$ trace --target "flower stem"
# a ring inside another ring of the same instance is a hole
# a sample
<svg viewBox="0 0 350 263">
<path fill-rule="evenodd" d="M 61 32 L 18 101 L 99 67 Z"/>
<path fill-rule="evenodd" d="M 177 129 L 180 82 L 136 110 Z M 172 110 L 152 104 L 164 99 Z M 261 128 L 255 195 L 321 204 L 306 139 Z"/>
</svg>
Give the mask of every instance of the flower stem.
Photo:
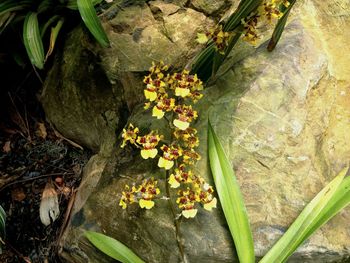
<svg viewBox="0 0 350 263">
<path fill-rule="evenodd" d="M 180 227 L 181 217 L 178 220 L 177 218 L 176 211 L 173 205 L 171 198 L 170 191 L 170 187 L 168 181 L 170 174 L 168 170 L 166 172 L 166 183 L 165 181 L 166 187 L 166 192 L 168 199 L 168 203 L 173 215 L 174 219 L 175 231 L 176 231 L 175 236 L 176 234 L 176 239 L 180 254 L 182 262 L 186 263 L 188 262 L 185 256 L 184 249 L 181 239 Z"/>
</svg>

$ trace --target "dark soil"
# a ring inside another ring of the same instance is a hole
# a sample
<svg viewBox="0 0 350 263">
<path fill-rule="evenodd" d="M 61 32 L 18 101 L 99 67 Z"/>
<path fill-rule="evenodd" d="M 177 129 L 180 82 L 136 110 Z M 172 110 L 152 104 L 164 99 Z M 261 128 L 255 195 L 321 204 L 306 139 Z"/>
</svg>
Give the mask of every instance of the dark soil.
<svg viewBox="0 0 350 263">
<path fill-rule="evenodd" d="M 15 85 L 16 89 L 1 90 L 0 105 L 1 105 L 0 118 L 0 204 L 4 209 L 7 215 L 6 226 L 6 235 L 4 239 L 3 252 L 0 256 L 0 262 L 60 262 L 57 254 L 59 237 L 65 226 L 69 210 L 69 205 L 80 182 L 82 168 L 92 153 L 81 149 L 58 134 L 45 121 L 45 117 L 36 96 L 40 90 L 41 84 L 37 80 L 34 73 L 29 79 L 36 79 L 34 82 L 28 81 L 26 85 Z M 60 211 L 59 217 L 47 227 L 40 222 L 39 209 L 43 192 L 47 182 L 53 186 L 57 194 Z"/>
</svg>

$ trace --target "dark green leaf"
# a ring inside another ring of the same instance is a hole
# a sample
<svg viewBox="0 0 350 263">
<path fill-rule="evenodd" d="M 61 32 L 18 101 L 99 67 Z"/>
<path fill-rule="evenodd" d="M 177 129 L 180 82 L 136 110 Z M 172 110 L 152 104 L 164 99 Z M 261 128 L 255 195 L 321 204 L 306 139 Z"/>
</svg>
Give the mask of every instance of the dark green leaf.
<svg viewBox="0 0 350 263">
<path fill-rule="evenodd" d="M 290 0 L 289 2 L 290 4 L 284 12 L 283 16 L 280 18 L 275 28 L 271 38 L 267 47 L 268 51 L 272 51 L 276 46 L 284 30 L 289 14 L 292 8 L 296 1 L 297 0 Z"/>
<path fill-rule="evenodd" d="M 40 31 L 41 38 L 43 38 L 49 26 L 54 23 L 61 18 L 59 15 L 55 15 L 51 17 L 42 27 Z"/>
<path fill-rule="evenodd" d="M 3 238 L 5 237 L 5 234 L 6 230 L 5 232 L 6 220 L 6 214 L 1 205 L 0 208 L 0 237 Z M 0 245 L 1 247 L 1 243 Z"/>
<path fill-rule="evenodd" d="M 72 10 L 78 10 L 77 0 L 69 0 L 66 6 L 68 8 Z M 102 2 L 102 0 L 92 0 L 92 2 L 94 6 Z"/>
<path fill-rule="evenodd" d="M 12 0 L 6 0 L 1 3 L 0 4 L 0 16 L 8 12 L 12 12 L 20 10 L 22 10 L 27 7 L 29 6 L 29 5 L 28 1 L 20 1 L 20 2 Z"/>
<path fill-rule="evenodd" d="M 58 34 L 63 24 L 64 20 L 62 17 L 58 22 L 56 26 L 51 29 L 50 42 L 49 48 L 45 58 L 45 60 L 52 54 L 56 41 Z"/>
<path fill-rule="evenodd" d="M 36 66 L 38 68 L 43 70 L 45 56 L 44 58 L 44 52 L 42 40 L 40 36 L 39 24 L 38 23 L 37 14 L 32 12 L 29 12 L 26 17 L 24 22 L 23 33 L 23 38 L 25 47 L 28 55 L 32 64 Z"/>
<path fill-rule="evenodd" d="M 107 36 L 102 26 L 94 8 L 94 6 L 91 0 L 77 0 L 77 3 L 80 14 L 85 24 L 95 38 L 102 46 L 107 47 L 109 46 L 109 41 Z"/>
<path fill-rule="evenodd" d="M 260 5 L 262 1 L 263 0 L 244 0 L 246 1 L 241 1 L 236 11 L 230 17 L 224 26 L 224 31 L 228 32 L 233 30 L 241 24 L 241 20 L 246 18 L 247 17 L 253 12 L 257 10 L 257 9 Z"/>
</svg>

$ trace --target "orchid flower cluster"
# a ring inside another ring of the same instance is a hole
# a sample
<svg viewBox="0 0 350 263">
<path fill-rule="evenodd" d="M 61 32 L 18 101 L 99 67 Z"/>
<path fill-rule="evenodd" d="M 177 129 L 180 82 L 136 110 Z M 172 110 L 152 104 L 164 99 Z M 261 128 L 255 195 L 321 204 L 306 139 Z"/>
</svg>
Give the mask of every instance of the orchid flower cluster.
<svg viewBox="0 0 350 263">
<path fill-rule="evenodd" d="M 243 26 L 243 40 L 244 40 L 252 45 L 256 45 L 259 38 L 258 25 L 260 23 L 267 23 L 271 24 L 275 19 L 281 18 L 283 14 L 282 9 L 287 7 L 291 4 L 286 0 L 264 0 L 257 10 L 241 22 Z M 234 33 L 232 32 L 227 32 L 223 31 L 222 25 L 218 25 L 218 26 L 208 32 L 204 34 L 199 32 L 198 36 L 197 41 L 202 44 L 206 43 L 211 39 L 215 44 L 215 48 L 220 54 L 224 54 L 226 48 L 229 44 L 230 39 Z"/>
<path fill-rule="evenodd" d="M 159 134 L 156 130 L 144 135 L 139 135 L 139 129 L 131 124 L 123 131 L 122 135 L 123 141 L 120 147 L 125 147 L 127 143 L 132 145 L 140 149 L 140 154 L 143 159 L 149 159 L 158 158 L 158 167 L 167 170 L 167 184 L 172 188 L 177 190 L 177 197 L 176 202 L 181 211 L 181 215 L 187 218 L 192 218 L 196 216 L 198 210 L 196 204 L 202 204 L 205 209 L 210 211 L 216 207 L 217 201 L 213 194 L 213 187 L 206 183 L 204 179 L 193 171 L 193 166 L 201 157 L 199 153 L 195 150 L 199 145 L 199 141 L 196 129 L 190 126 L 193 121 L 198 117 L 198 112 L 191 107 L 202 97 L 203 83 L 196 75 L 190 75 L 186 69 L 179 73 L 169 74 L 169 67 L 162 62 L 158 63 L 152 63 L 149 75 L 145 76 L 144 81 L 145 86 L 144 95 L 147 101 L 144 107 L 146 109 L 151 109 L 153 118 L 161 119 L 167 115 L 172 116 L 172 120 L 169 124 L 172 129 L 171 144 L 163 143 L 164 136 Z M 155 204 L 154 200 L 159 198 L 160 190 L 157 186 L 158 182 L 154 178 L 146 179 L 139 185 L 126 186 L 121 198 L 119 204 L 124 210 L 129 204 L 138 203 L 141 208 L 151 209 Z"/>
</svg>

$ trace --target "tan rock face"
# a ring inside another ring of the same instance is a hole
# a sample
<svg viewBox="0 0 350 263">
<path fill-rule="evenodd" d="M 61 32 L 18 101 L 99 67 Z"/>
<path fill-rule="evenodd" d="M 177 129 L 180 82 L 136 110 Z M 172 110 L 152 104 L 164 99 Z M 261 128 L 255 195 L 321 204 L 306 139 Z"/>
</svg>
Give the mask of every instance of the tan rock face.
<svg viewBox="0 0 350 263">
<path fill-rule="evenodd" d="M 200 132 L 202 159 L 195 169 L 211 182 L 206 153 L 207 118 L 209 117 L 231 160 L 243 193 L 252 227 L 257 257 L 262 257 L 273 244 L 286 230 L 310 200 L 350 161 L 350 47 L 350 31 L 346 29 L 350 22 L 350 9 L 348 0 L 311 0 L 298 3 L 280 42 L 275 51 L 268 53 L 263 45 L 254 50 L 242 43 L 224 67 L 229 70 L 216 81 L 215 85 L 207 88 L 204 97 L 196 106 L 201 115 L 195 126 Z M 118 199 L 125 184 L 141 181 L 144 177 L 152 175 L 160 180 L 160 189 L 164 192 L 164 174 L 157 169 L 155 161 L 142 162 L 139 153 L 130 149 L 122 150 L 116 146 L 112 155 L 103 150 L 86 166 L 84 182 L 78 194 L 70 226 L 64 235 L 62 255 L 71 262 L 112 262 L 97 251 L 82 237 L 85 228 L 104 232 L 126 244 L 147 262 L 179 262 L 180 254 L 176 241 L 173 220 L 167 202 L 158 202 L 155 208 L 149 211 L 142 210 L 135 206 L 125 211 L 118 207 Z M 123 91 L 125 103 L 134 110 L 128 120 L 143 129 L 157 129 L 167 132 L 166 123 L 152 119 L 139 103 L 142 97 L 142 71 L 147 70 L 152 60 L 161 60 L 182 67 L 196 50 L 194 38 L 200 24 L 209 21 L 202 13 L 160 1 L 153 1 L 147 6 L 136 6 L 127 8 L 106 24 L 112 43 L 112 48 L 101 52 L 102 65 L 109 80 L 118 84 Z M 183 220 L 180 226 L 181 238 L 188 262 L 236 262 L 231 239 L 219 207 L 211 214 L 200 209 L 195 220 Z M 348 207 L 312 236 L 292 257 L 289 262 L 339 262 L 350 259 L 350 211 Z M 116 143 L 110 139 L 110 144 Z"/>
</svg>

